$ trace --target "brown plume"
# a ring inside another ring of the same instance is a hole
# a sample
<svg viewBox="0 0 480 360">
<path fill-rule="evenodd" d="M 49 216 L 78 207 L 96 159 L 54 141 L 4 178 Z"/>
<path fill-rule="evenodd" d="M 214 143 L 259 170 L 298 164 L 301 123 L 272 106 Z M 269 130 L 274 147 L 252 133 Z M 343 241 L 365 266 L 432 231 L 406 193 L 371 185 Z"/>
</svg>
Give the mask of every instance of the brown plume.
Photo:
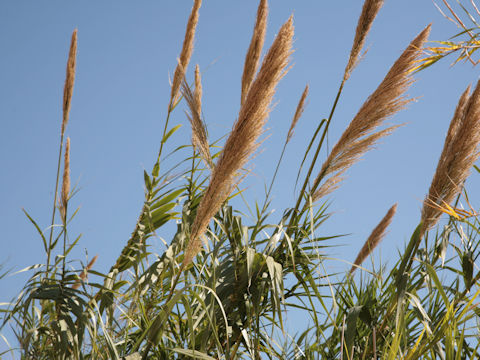
<svg viewBox="0 0 480 360">
<path fill-rule="evenodd" d="M 213 168 L 213 163 L 208 142 L 206 127 L 205 123 L 201 120 L 201 100 L 202 92 L 201 81 L 199 71 L 197 65 L 195 72 L 195 89 L 193 93 L 188 84 L 184 81 L 182 84 L 182 93 L 190 109 L 190 112 L 186 112 L 187 118 L 189 119 L 192 129 L 192 143 L 199 151 L 202 158 L 207 166 L 211 169 Z"/>
<path fill-rule="evenodd" d="M 61 135 L 63 136 L 68 122 L 72 96 L 75 78 L 76 55 L 77 51 L 77 29 L 75 29 L 72 34 L 70 47 L 66 70 L 66 78 L 64 86 L 63 105 L 63 116 L 61 130 Z"/>
<path fill-rule="evenodd" d="M 195 0 L 187 24 L 186 31 L 181 52 L 178 61 L 178 63 L 173 76 L 171 91 L 170 108 L 174 105 L 177 100 L 179 89 L 185 75 L 193 50 L 194 46 L 194 42 L 196 27 L 198 22 L 199 14 L 199 10 L 203 0 Z"/>
<path fill-rule="evenodd" d="M 288 132 L 287 139 L 287 144 L 293 136 L 294 130 L 298 122 L 304 111 L 306 98 L 307 98 L 309 90 L 309 86 L 307 84 L 302 94 L 296 109 L 296 111 L 292 120 L 290 128 Z"/>
<path fill-rule="evenodd" d="M 395 204 L 389 209 L 387 213 L 377 226 L 374 229 L 368 238 L 360 251 L 357 256 L 351 269 L 350 268 L 350 273 L 353 273 L 373 251 L 385 236 L 386 230 L 390 224 L 396 212 L 397 204 Z"/>
<path fill-rule="evenodd" d="M 64 165 L 63 180 L 61 193 L 61 197 L 60 212 L 64 221 L 66 216 L 66 211 L 69 198 L 71 184 L 70 179 L 70 138 L 67 137 L 64 158 Z"/>
<path fill-rule="evenodd" d="M 246 56 L 242 78 L 241 101 L 242 106 L 243 104 L 258 67 L 259 62 L 265 38 L 266 30 L 267 26 L 268 6 L 267 0 L 260 0 L 260 2 L 257 11 L 257 15 L 254 30 Z"/>
<path fill-rule="evenodd" d="M 448 130 L 444 145 L 428 194 L 423 205 L 421 218 L 423 223 L 421 235 L 422 235 L 437 223 L 442 213 L 438 208 L 444 205 L 452 202 L 455 197 L 459 194 L 464 183 L 469 174 L 474 163 L 478 158 L 479 154 L 480 132 L 480 80 L 471 96 L 469 86 L 461 96 Z"/>
<path fill-rule="evenodd" d="M 390 127 L 381 131 L 374 132 L 387 119 L 406 107 L 414 99 L 408 98 L 404 95 L 413 81 L 411 72 L 430 31 L 430 25 L 416 37 L 393 65 L 379 86 L 367 99 L 333 148 L 329 156 L 322 166 L 321 170 L 313 185 L 314 192 L 313 199 L 316 201 L 336 188 L 342 179 L 341 175 L 363 155 L 377 143 L 379 139 L 391 133 L 397 126 Z M 321 181 L 329 176 L 322 186 L 317 188 Z M 335 184 L 330 183 L 335 180 Z"/>
<path fill-rule="evenodd" d="M 365 43 L 366 38 L 376 16 L 383 5 L 384 0 L 365 0 L 362 10 L 361 14 L 358 21 L 355 35 L 352 47 L 350 54 L 349 60 L 345 69 L 344 76 L 344 82 L 350 77 L 351 73 L 358 63 L 360 59 L 360 53 Z"/>
</svg>

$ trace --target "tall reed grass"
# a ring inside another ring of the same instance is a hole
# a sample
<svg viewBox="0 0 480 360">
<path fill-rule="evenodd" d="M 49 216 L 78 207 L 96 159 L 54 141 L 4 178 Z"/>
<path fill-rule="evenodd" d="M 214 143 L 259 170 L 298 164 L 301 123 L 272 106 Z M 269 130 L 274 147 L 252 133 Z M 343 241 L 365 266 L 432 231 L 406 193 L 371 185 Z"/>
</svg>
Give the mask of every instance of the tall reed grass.
<svg viewBox="0 0 480 360">
<path fill-rule="evenodd" d="M 332 215 L 325 197 L 336 189 L 349 169 L 400 125 L 384 126 L 385 121 L 406 108 L 413 99 L 406 93 L 413 84 L 415 73 L 432 62 L 423 56 L 430 29 L 429 25 L 411 41 L 372 94 L 363 94 L 365 101 L 323 161 L 320 155 L 337 107 L 342 106 L 342 93 L 361 58 L 368 34 L 384 0 L 365 0 L 340 84 L 328 114 L 308 141 L 297 174 L 302 185 L 295 201 L 283 211 L 280 221 L 273 221 L 268 210 L 281 161 L 308 102 L 309 83 L 301 94 L 262 207 L 255 204 L 256 218 L 243 216 L 230 200 L 242 193 L 242 180 L 249 175 L 249 165 L 258 149 L 273 105 L 277 87 L 292 65 L 294 34 L 293 15 L 282 25 L 262 60 L 268 21 L 269 1 L 260 0 L 240 84 L 240 110 L 232 116 L 232 128 L 224 142 L 210 139 L 201 109 L 204 101 L 200 66 L 196 64 L 193 79 L 187 77 L 202 0 L 194 0 L 179 57 L 172 80 L 165 121 L 157 158 L 150 172 L 144 171 L 145 200 L 133 230 L 107 274 L 95 267 L 97 255 L 77 270 L 65 266 L 71 250 L 79 242 L 67 236 L 70 223 L 76 215 L 67 209 L 74 192 L 70 183 L 70 137 L 64 142 L 75 78 L 77 31 L 73 32 L 67 64 L 60 143 L 51 227 L 45 232 L 27 212 L 45 247 L 45 264 L 29 268 L 32 274 L 19 295 L 2 312 L 1 329 L 13 329 L 11 355 L 24 359 L 401 359 L 462 359 L 479 357 L 477 296 L 480 273 L 475 264 L 479 253 L 477 213 L 459 208 L 462 197 L 469 204 L 464 184 L 479 154 L 480 132 L 480 84 L 470 94 L 470 86 L 459 98 L 438 164 L 410 241 L 399 252 L 392 266 L 381 264 L 371 269 L 365 263 L 387 232 L 397 210 L 394 204 L 371 232 L 348 271 L 334 275 L 324 264 L 336 236 L 319 236 L 324 222 Z M 170 115 L 183 105 L 192 136 L 179 149 L 188 149 L 174 172 L 163 169 L 162 156 L 177 128 L 169 124 Z M 173 224 L 176 229 L 164 254 L 152 254 L 147 247 L 150 239 L 160 233 L 168 236 L 167 226 Z M 285 315 L 299 310 L 311 320 L 295 334 L 288 334 Z M 437 225 L 441 216 L 450 215 L 444 226 Z M 457 256 L 447 257 L 447 248 L 453 249 Z M 64 174 L 59 197 L 59 178 Z M 55 227 L 58 215 L 61 223 Z"/>
</svg>

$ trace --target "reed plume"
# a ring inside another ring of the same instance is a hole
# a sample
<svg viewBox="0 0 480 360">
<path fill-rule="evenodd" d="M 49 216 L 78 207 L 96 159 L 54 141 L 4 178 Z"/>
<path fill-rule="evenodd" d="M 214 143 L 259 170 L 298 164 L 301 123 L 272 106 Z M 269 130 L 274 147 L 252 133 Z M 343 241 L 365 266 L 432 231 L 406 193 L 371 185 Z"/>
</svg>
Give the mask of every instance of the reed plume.
<svg viewBox="0 0 480 360">
<path fill-rule="evenodd" d="M 387 119 L 406 107 L 413 99 L 406 97 L 405 93 L 414 81 L 411 75 L 412 70 L 430 31 L 430 24 L 416 37 L 393 65 L 379 86 L 367 99 L 333 148 L 323 165 L 313 185 L 313 199 L 316 201 L 336 188 L 342 179 L 341 175 L 365 153 L 369 150 L 382 138 L 390 134 L 398 126 L 392 126 L 380 131 L 374 132 Z M 329 176 L 323 185 L 319 187 L 320 182 Z"/>
<path fill-rule="evenodd" d="M 307 98 L 309 90 L 309 86 L 307 84 L 302 94 L 298 104 L 293 118 L 291 124 L 287 137 L 287 144 L 293 136 L 294 130 L 298 122 L 304 111 L 306 98 Z"/>
<path fill-rule="evenodd" d="M 249 48 L 246 55 L 242 77 L 241 98 L 241 105 L 243 105 L 247 95 L 248 91 L 253 80 L 258 67 L 259 62 L 265 38 L 266 30 L 267 26 L 268 6 L 267 0 L 260 0 L 260 2 L 257 11 L 256 21 Z"/>
<path fill-rule="evenodd" d="M 72 289 L 77 289 L 80 287 L 81 283 L 85 281 L 88 275 L 88 271 L 92 268 L 98 257 L 98 255 L 97 255 L 92 258 L 92 259 L 88 264 L 82 271 L 79 276 L 79 277 L 76 281 L 72 286 Z"/>
<path fill-rule="evenodd" d="M 373 251 L 378 244 L 379 244 L 386 234 L 386 230 L 390 224 L 396 212 L 397 204 L 394 204 L 388 211 L 384 217 L 374 229 L 368 238 L 360 251 L 357 256 L 351 269 L 350 270 L 350 275 L 354 272 Z"/>
<path fill-rule="evenodd" d="M 77 29 L 75 29 L 72 34 L 70 47 L 66 70 L 66 78 L 64 86 L 63 105 L 63 116 L 61 130 L 61 134 L 63 138 L 63 136 L 68 122 L 72 96 L 75 78 L 76 52 L 77 54 Z"/>
<path fill-rule="evenodd" d="M 263 127 L 271 109 L 271 104 L 277 85 L 286 72 L 292 50 L 292 42 L 294 31 L 293 20 L 291 16 L 288 21 L 281 27 L 272 45 L 264 59 L 261 67 L 249 90 L 244 103 L 240 109 L 239 115 L 227 140 L 217 163 L 212 173 L 209 185 L 198 207 L 196 216 L 191 230 L 190 241 L 185 252 L 183 267 L 190 263 L 201 248 L 201 237 L 205 232 L 209 222 L 229 195 L 234 187 L 238 182 L 237 173 L 248 161 L 260 144 L 256 141 L 263 132 Z"/>
<path fill-rule="evenodd" d="M 445 204 L 450 204 L 459 193 L 474 163 L 478 158 L 479 154 L 480 132 L 480 80 L 471 96 L 470 93 L 470 85 L 461 96 L 455 111 L 447 133 L 443 149 L 431 184 L 429 190 L 422 207 L 421 217 L 423 224 L 420 238 L 427 231 L 437 223 L 442 213 L 438 208 Z"/>
<path fill-rule="evenodd" d="M 383 5 L 384 0 L 365 0 L 360 17 L 359 18 L 353 43 L 348 62 L 344 72 L 344 81 L 348 80 L 351 74 L 351 73 L 358 63 L 360 59 L 360 53 L 365 43 L 366 38 L 376 16 Z"/>
<path fill-rule="evenodd" d="M 191 112 L 186 112 L 187 118 L 189 119 L 192 129 L 192 143 L 199 151 L 202 158 L 207 166 L 211 169 L 213 168 L 213 163 L 208 142 L 206 126 L 201 117 L 201 100 L 202 92 L 201 81 L 199 71 L 197 65 L 195 73 L 195 88 L 194 93 L 185 81 L 182 84 L 182 93 Z"/>
<path fill-rule="evenodd" d="M 179 90 L 190 60 L 193 51 L 195 34 L 196 28 L 198 21 L 199 15 L 199 11 L 202 1 L 203 0 L 195 0 L 187 24 L 186 31 L 181 52 L 179 57 L 177 66 L 175 70 L 172 82 L 170 103 L 169 107 L 171 109 L 177 100 Z"/>
<path fill-rule="evenodd" d="M 66 212 L 70 191 L 71 184 L 70 179 L 70 138 L 67 137 L 65 150 L 64 157 L 64 164 L 63 179 L 61 193 L 61 197 L 60 212 L 64 221 L 66 217 Z"/>
<path fill-rule="evenodd" d="M 198 64 L 197 64 L 195 68 L 195 87 L 194 94 L 195 102 L 197 107 L 196 112 L 199 114 L 201 114 L 202 97 L 203 93 L 200 70 Z"/>
</svg>

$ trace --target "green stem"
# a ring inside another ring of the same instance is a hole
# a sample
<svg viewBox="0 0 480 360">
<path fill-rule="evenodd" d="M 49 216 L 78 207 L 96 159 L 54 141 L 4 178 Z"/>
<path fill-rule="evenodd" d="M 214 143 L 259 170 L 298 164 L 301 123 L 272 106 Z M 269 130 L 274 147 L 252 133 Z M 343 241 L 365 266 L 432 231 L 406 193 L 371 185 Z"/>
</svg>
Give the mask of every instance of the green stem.
<svg viewBox="0 0 480 360">
<path fill-rule="evenodd" d="M 196 154 L 195 147 L 192 143 L 192 149 L 193 151 L 192 158 L 191 175 L 189 187 L 189 191 L 190 197 L 193 193 L 193 181 L 194 183 L 193 175 L 195 171 L 195 160 Z"/>
<path fill-rule="evenodd" d="M 179 103 L 181 101 L 182 97 L 180 97 L 176 103 L 172 102 L 175 100 L 170 98 L 170 102 L 168 106 L 167 116 L 165 121 L 165 125 L 163 131 L 162 138 L 157 158 L 157 160 L 154 167 L 157 166 L 159 167 L 161 155 L 163 150 L 163 146 L 166 140 L 165 141 L 165 136 L 167 132 L 170 116 L 173 111 Z M 158 176 L 154 176 L 155 179 Z M 159 169 L 156 171 L 159 172 Z M 153 172 L 152 170 L 152 174 L 153 176 Z"/>
<path fill-rule="evenodd" d="M 287 140 L 284 144 L 281 154 L 278 161 L 270 184 L 268 189 L 263 207 L 262 212 L 263 213 L 267 204 L 273 185 L 276 179 L 277 174 L 285 152 L 288 142 Z"/>
<path fill-rule="evenodd" d="M 315 165 L 320 151 L 323 145 L 326 136 L 337 105 L 345 83 L 345 79 L 343 79 L 338 90 L 332 107 L 324 129 L 319 143 L 306 176 L 295 206 L 291 216 L 289 225 L 287 229 L 290 233 L 291 226 L 295 225 L 294 220 L 298 211 L 305 192 L 307 187 Z M 317 178 L 315 182 L 310 191 L 310 194 L 314 192 L 318 186 L 324 175 L 325 174 L 320 174 Z M 302 212 L 306 209 L 307 203 L 303 206 Z M 317 136 L 317 131 L 314 136 Z"/>
<path fill-rule="evenodd" d="M 234 360 L 237 352 L 238 352 L 239 347 L 241 343 L 241 332 L 237 337 L 234 344 L 235 344 L 233 348 L 233 352 L 229 357 L 230 360 Z"/>
<path fill-rule="evenodd" d="M 60 175 L 61 160 L 61 156 L 63 151 L 63 145 L 64 133 L 62 133 L 61 138 L 58 157 L 57 167 L 56 182 L 55 186 L 53 206 L 52 213 L 50 230 L 49 239 L 49 244 L 47 250 L 47 257 L 46 272 L 45 277 L 49 276 L 48 275 L 50 263 L 52 247 L 53 231 L 54 226 L 56 209 L 57 197 L 58 187 Z"/>
<path fill-rule="evenodd" d="M 64 214 L 63 219 L 64 234 L 63 235 L 63 255 L 62 274 L 62 284 L 64 283 L 65 275 L 66 254 L 66 250 L 67 230 L 67 204 L 65 204 Z"/>
<path fill-rule="evenodd" d="M 268 199 L 269 201 L 271 191 L 274 183 L 281 163 L 288 143 L 288 140 L 286 140 L 283 146 L 283 148 L 280 156 L 277 162 L 277 164 L 271 181 L 268 189 L 266 195 L 262 208 L 261 212 L 259 216 L 259 221 L 261 220 L 263 216 L 267 209 Z M 258 222 L 257 223 L 254 228 L 251 236 L 252 240 L 256 235 L 257 234 Z"/>
<path fill-rule="evenodd" d="M 171 104 L 170 104 L 168 108 L 168 111 L 163 132 L 159 150 L 157 157 L 156 164 L 155 162 L 154 168 L 154 170 L 156 166 L 158 169 L 155 173 L 158 174 L 159 172 L 160 161 L 163 148 L 165 141 L 165 135 L 166 135 L 169 122 L 170 116 L 174 108 Z M 154 171 L 152 171 L 152 174 L 155 180 L 158 177 L 154 175 Z"/>
</svg>

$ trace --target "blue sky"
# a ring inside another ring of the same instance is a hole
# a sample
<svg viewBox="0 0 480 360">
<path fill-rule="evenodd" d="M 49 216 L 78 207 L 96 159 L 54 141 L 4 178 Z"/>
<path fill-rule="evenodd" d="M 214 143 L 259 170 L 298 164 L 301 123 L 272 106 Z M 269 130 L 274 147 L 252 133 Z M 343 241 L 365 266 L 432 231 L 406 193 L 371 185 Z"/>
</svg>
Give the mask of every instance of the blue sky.
<svg viewBox="0 0 480 360">
<path fill-rule="evenodd" d="M 70 206 L 81 209 L 72 224 L 71 233 L 83 235 L 73 257 L 84 259 L 86 249 L 91 256 L 100 254 L 95 270 L 106 272 L 118 255 L 133 229 L 143 201 L 143 169 L 150 170 L 157 152 L 169 97 L 169 76 L 175 67 L 192 1 L 121 1 L 79 2 L 53 1 L 1 1 L 0 6 L 0 89 L 2 129 L 0 136 L 1 187 L 0 220 L 2 231 L 0 263 L 15 270 L 45 261 L 41 240 L 20 209 L 25 208 L 45 229 L 49 224 L 54 186 L 61 117 L 61 106 L 69 41 L 73 29 L 78 28 L 77 72 L 69 124 L 66 133 L 71 139 L 71 177 L 80 189 Z M 421 204 L 433 175 L 448 125 L 459 97 L 467 85 L 478 80 L 478 69 L 467 63 L 451 67 L 452 57 L 420 73 L 409 94 L 419 99 L 388 123 L 407 123 L 382 142 L 349 171 L 342 187 L 329 197 L 334 215 L 321 230 L 322 235 L 351 234 L 336 241 L 344 247 L 333 249 L 331 255 L 351 262 L 366 238 L 391 205 L 398 202 L 397 214 L 380 249 L 383 260 L 395 259 L 396 249 L 402 247 L 419 221 Z M 293 12 L 295 28 L 293 67 L 279 86 L 264 143 L 252 165 L 253 173 L 246 181 L 249 199 L 263 200 L 264 184 L 269 182 L 298 100 L 306 84 L 310 85 L 308 104 L 289 147 L 274 190 L 273 208 L 280 212 L 293 204 L 296 172 L 307 144 L 318 122 L 328 115 L 347 61 L 362 1 L 271 0 L 266 44 L 267 48 L 280 26 Z M 203 0 L 195 45 L 187 78 L 192 79 L 193 65 L 199 64 L 203 77 L 203 111 L 212 141 L 228 132 L 238 113 L 244 56 L 250 39 L 258 1 Z M 331 126 L 329 141 L 331 147 L 367 97 L 376 87 L 409 42 L 428 24 L 432 23 L 431 40 L 444 40 L 460 31 L 439 13 L 431 0 L 387 0 L 376 21 L 367 40 L 368 52 L 347 83 Z M 190 140 L 190 130 L 182 106 L 173 115 L 172 124 L 186 124 L 170 143 L 170 148 Z M 21 287 L 23 277 L 15 276 L 0 280 L 0 302 L 9 300 Z M 478 205 L 478 173 L 469 180 L 472 203 Z M 162 242 L 156 241 L 154 251 L 163 252 Z"/>
</svg>

